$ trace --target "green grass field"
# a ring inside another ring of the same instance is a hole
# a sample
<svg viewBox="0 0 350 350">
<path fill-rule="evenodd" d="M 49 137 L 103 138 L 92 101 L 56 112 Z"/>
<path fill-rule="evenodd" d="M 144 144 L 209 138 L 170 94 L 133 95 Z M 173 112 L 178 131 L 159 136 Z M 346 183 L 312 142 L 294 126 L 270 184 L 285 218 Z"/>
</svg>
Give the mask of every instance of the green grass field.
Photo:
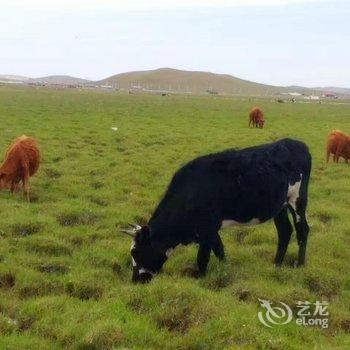
<svg viewBox="0 0 350 350">
<path fill-rule="evenodd" d="M 90 92 L 11 89 L 0 87 L 1 157 L 12 139 L 23 134 L 34 136 L 39 141 L 44 159 L 38 173 L 31 181 L 31 203 L 27 203 L 19 193 L 12 197 L 6 190 L 0 193 L 0 349 L 238 349 L 350 349 L 350 167 L 345 163 L 325 165 L 325 138 L 330 130 L 337 128 L 350 132 L 350 106 L 345 104 L 280 104 L 265 100 L 253 101 L 214 97 L 129 95 Z M 163 273 L 147 285 L 132 285 L 131 280 L 130 238 L 117 231 L 127 222 L 145 222 L 152 213 L 176 169 L 196 156 L 233 147 L 243 147 L 273 141 L 287 136 L 303 140 L 309 145 L 313 158 L 308 215 L 311 228 L 307 254 L 307 266 L 299 269 L 293 268 L 297 247 L 294 234 L 282 269 L 273 266 L 277 237 L 273 223 L 250 227 L 229 228 L 221 233 L 227 253 L 227 261 L 220 264 L 212 255 L 207 276 L 199 280 L 188 277 L 188 267 L 194 264 L 197 246 L 178 247 L 165 266 Z M 296 300 L 309 301 L 325 300 L 329 302 L 330 322 L 329 328 L 299 326 L 292 322 L 286 325 L 267 328 L 259 322 L 257 315 L 259 308 L 258 298 L 284 302 L 292 306 Z M 264 130 L 248 128 L 248 112 L 255 103 L 264 109 L 267 121 Z"/>
</svg>

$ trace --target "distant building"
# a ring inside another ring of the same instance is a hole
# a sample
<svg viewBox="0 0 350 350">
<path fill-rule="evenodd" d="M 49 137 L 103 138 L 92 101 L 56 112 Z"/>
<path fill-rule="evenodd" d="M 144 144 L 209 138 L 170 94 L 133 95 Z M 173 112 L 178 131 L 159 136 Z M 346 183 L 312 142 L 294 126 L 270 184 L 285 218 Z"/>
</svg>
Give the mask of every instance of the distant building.
<svg viewBox="0 0 350 350">
<path fill-rule="evenodd" d="M 107 89 L 113 89 L 113 86 L 111 85 L 100 85 L 100 88 Z"/>
<path fill-rule="evenodd" d="M 326 93 L 322 96 L 324 97 L 332 99 L 337 99 L 338 97 L 336 94 L 332 93 Z"/>
<path fill-rule="evenodd" d="M 282 92 L 281 95 L 297 96 L 302 96 L 302 94 L 298 92 Z"/>
<path fill-rule="evenodd" d="M 309 100 L 320 100 L 320 97 L 316 95 L 311 95 L 309 96 L 304 96 L 304 99 Z"/>
</svg>

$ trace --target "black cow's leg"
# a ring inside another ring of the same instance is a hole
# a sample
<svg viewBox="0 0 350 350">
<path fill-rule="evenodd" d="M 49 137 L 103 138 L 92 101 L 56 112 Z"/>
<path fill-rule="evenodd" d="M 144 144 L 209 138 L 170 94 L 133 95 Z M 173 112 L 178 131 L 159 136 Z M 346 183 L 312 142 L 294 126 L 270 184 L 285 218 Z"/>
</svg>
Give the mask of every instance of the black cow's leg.
<svg viewBox="0 0 350 350">
<path fill-rule="evenodd" d="M 212 244 L 212 249 L 216 257 L 221 261 L 225 259 L 224 247 L 221 239 L 218 233 L 215 234 L 214 240 Z"/>
<path fill-rule="evenodd" d="M 288 214 L 287 207 L 284 207 L 278 215 L 274 218 L 274 222 L 278 233 L 278 246 L 277 251 L 274 262 L 277 267 L 281 265 L 287 250 L 290 239 L 293 229 L 289 219 Z"/>
<path fill-rule="evenodd" d="M 302 182 L 299 193 L 299 196 L 294 202 L 290 203 L 289 208 L 292 214 L 295 228 L 296 229 L 297 237 L 299 248 L 297 265 L 302 266 L 305 262 L 305 257 L 309 228 L 306 218 L 306 212 L 308 192 L 308 187 L 307 189 L 308 181 L 308 173 L 307 176 Z"/>
<path fill-rule="evenodd" d="M 305 262 L 305 258 L 307 242 L 309 230 L 309 227 L 305 216 L 303 216 L 300 222 L 296 223 L 295 225 L 297 234 L 297 238 L 299 247 L 298 260 L 298 266 L 302 266 Z"/>
<path fill-rule="evenodd" d="M 201 276 L 205 275 L 207 268 L 208 263 L 210 258 L 211 247 L 209 244 L 205 243 L 201 243 L 198 250 L 197 257 L 198 272 L 199 276 Z"/>
<path fill-rule="evenodd" d="M 210 257 L 211 249 L 217 257 L 222 260 L 224 257 L 224 251 L 222 242 L 218 233 L 220 226 L 219 224 L 210 220 L 210 216 L 206 215 L 202 221 L 200 227 L 198 227 L 199 241 L 199 247 L 197 257 L 198 273 L 199 277 L 205 275 Z"/>
<path fill-rule="evenodd" d="M 305 207 L 302 202 L 302 200 L 297 201 L 296 209 L 290 208 L 293 218 L 294 224 L 296 231 L 298 244 L 299 246 L 298 259 L 297 263 L 299 267 L 305 264 L 305 258 L 306 250 L 309 228 L 306 218 L 305 211 Z"/>
</svg>

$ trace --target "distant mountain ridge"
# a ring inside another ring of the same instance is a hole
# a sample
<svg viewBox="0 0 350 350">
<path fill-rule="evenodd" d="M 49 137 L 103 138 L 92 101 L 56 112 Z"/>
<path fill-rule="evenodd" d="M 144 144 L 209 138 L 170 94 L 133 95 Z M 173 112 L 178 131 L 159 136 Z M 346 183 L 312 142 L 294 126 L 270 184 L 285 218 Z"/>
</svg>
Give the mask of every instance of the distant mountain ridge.
<svg viewBox="0 0 350 350">
<path fill-rule="evenodd" d="M 350 94 L 350 88 L 331 87 L 330 87 L 316 87 L 315 90 L 317 90 L 325 92 L 332 92 L 338 94 Z"/>
<path fill-rule="evenodd" d="M 51 84 L 60 84 L 75 85 L 79 85 L 88 84 L 92 82 L 89 80 L 79 78 L 66 75 L 51 75 L 53 76 L 49 76 L 37 78 L 30 78 L 29 81 L 30 82 L 44 83 Z"/>
<path fill-rule="evenodd" d="M 232 94 L 260 94 L 264 91 L 270 90 L 268 94 L 279 91 L 281 87 L 266 85 L 241 79 L 227 74 L 218 74 L 209 72 L 195 71 L 187 71 L 168 68 L 160 68 L 160 69 L 145 71 L 136 71 L 118 74 L 99 81 L 96 83 L 114 85 L 120 88 L 136 88 L 141 87 L 147 90 L 160 90 L 182 92 L 201 93 L 212 92 Z"/>
<path fill-rule="evenodd" d="M 0 75 L 0 81 L 2 81 L 17 82 L 15 81 L 26 83 L 40 83 L 53 84 L 76 85 L 81 85 L 88 84 L 92 83 L 92 81 L 66 75 L 55 75 L 43 77 L 36 78 L 32 78 L 24 76 L 14 75 Z"/>
<path fill-rule="evenodd" d="M 206 93 L 235 95 L 266 96 L 270 96 L 280 94 L 297 93 L 311 95 L 313 94 L 320 95 L 327 92 L 350 97 L 350 88 L 326 87 L 321 87 L 309 88 L 298 86 L 276 86 L 258 83 L 238 78 L 232 75 L 198 71 L 190 71 L 168 68 L 158 68 L 160 69 L 141 71 L 133 71 L 114 75 L 98 81 L 92 81 L 66 75 L 55 75 L 37 78 L 32 78 L 14 75 L 0 75 L 0 81 L 31 83 L 74 85 L 96 85 L 103 86 L 108 85 L 116 88 L 128 90 L 133 89 L 148 91 L 165 91 L 200 94 Z"/>
<path fill-rule="evenodd" d="M 0 80 L 5 81 L 17 81 L 24 82 L 29 80 L 30 78 L 24 76 L 14 75 L 0 75 Z"/>
<path fill-rule="evenodd" d="M 156 90 L 180 92 L 203 93 L 214 93 L 227 94 L 269 96 L 281 93 L 297 93 L 310 95 L 314 94 L 321 95 L 325 92 L 331 92 L 343 95 L 350 95 L 350 89 L 338 88 L 309 88 L 298 86 L 276 86 L 254 82 L 238 78 L 232 75 L 198 71 L 188 71 L 169 68 L 161 68 L 159 69 L 144 71 L 135 71 L 117 74 L 96 82 L 97 84 L 110 85 L 124 89 L 141 88 L 145 90 Z"/>
</svg>

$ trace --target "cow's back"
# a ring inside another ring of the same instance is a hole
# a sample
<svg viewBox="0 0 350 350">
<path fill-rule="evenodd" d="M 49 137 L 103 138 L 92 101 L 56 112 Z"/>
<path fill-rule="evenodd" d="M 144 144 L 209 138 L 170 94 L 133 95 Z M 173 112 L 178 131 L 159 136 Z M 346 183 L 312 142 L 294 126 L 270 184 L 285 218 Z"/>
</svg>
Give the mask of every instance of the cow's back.
<svg viewBox="0 0 350 350">
<path fill-rule="evenodd" d="M 15 140 L 11 145 L 8 150 L 5 157 L 4 164 L 6 166 L 14 172 L 19 173 L 23 170 L 23 168 L 28 166 L 30 176 L 34 175 L 37 171 L 39 167 L 40 161 L 40 152 L 36 142 L 33 138 L 23 135 Z"/>
<path fill-rule="evenodd" d="M 245 222 L 249 219 L 246 215 L 259 217 L 266 220 L 274 216 L 286 200 L 289 184 L 300 180 L 301 173 L 308 179 L 311 166 L 311 156 L 306 145 L 298 141 L 286 139 L 273 143 L 240 150 L 230 150 L 197 158 L 187 164 L 175 174 L 163 199 L 155 212 L 154 217 L 160 217 L 165 213 L 168 220 L 172 218 L 179 221 L 180 216 L 184 221 L 188 217 L 194 217 L 193 213 L 203 213 L 214 214 L 221 217 L 235 217 L 240 221 Z"/>
<path fill-rule="evenodd" d="M 262 110 L 258 107 L 255 107 L 251 110 L 250 115 L 250 119 L 256 121 L 256 122 L 263 119 L 263 114 Z"/>
<path fill-rule="evenodd" d="M 335 154 L 338 147 L 342 148 L 344 147 L 346 143 L 350 142 L 350 139 L 347 134 L 346 134 L 339 130 L 333 130 L 329 135 L 327 141 L 327 148 L 328 152 Z"/>
</svg>

